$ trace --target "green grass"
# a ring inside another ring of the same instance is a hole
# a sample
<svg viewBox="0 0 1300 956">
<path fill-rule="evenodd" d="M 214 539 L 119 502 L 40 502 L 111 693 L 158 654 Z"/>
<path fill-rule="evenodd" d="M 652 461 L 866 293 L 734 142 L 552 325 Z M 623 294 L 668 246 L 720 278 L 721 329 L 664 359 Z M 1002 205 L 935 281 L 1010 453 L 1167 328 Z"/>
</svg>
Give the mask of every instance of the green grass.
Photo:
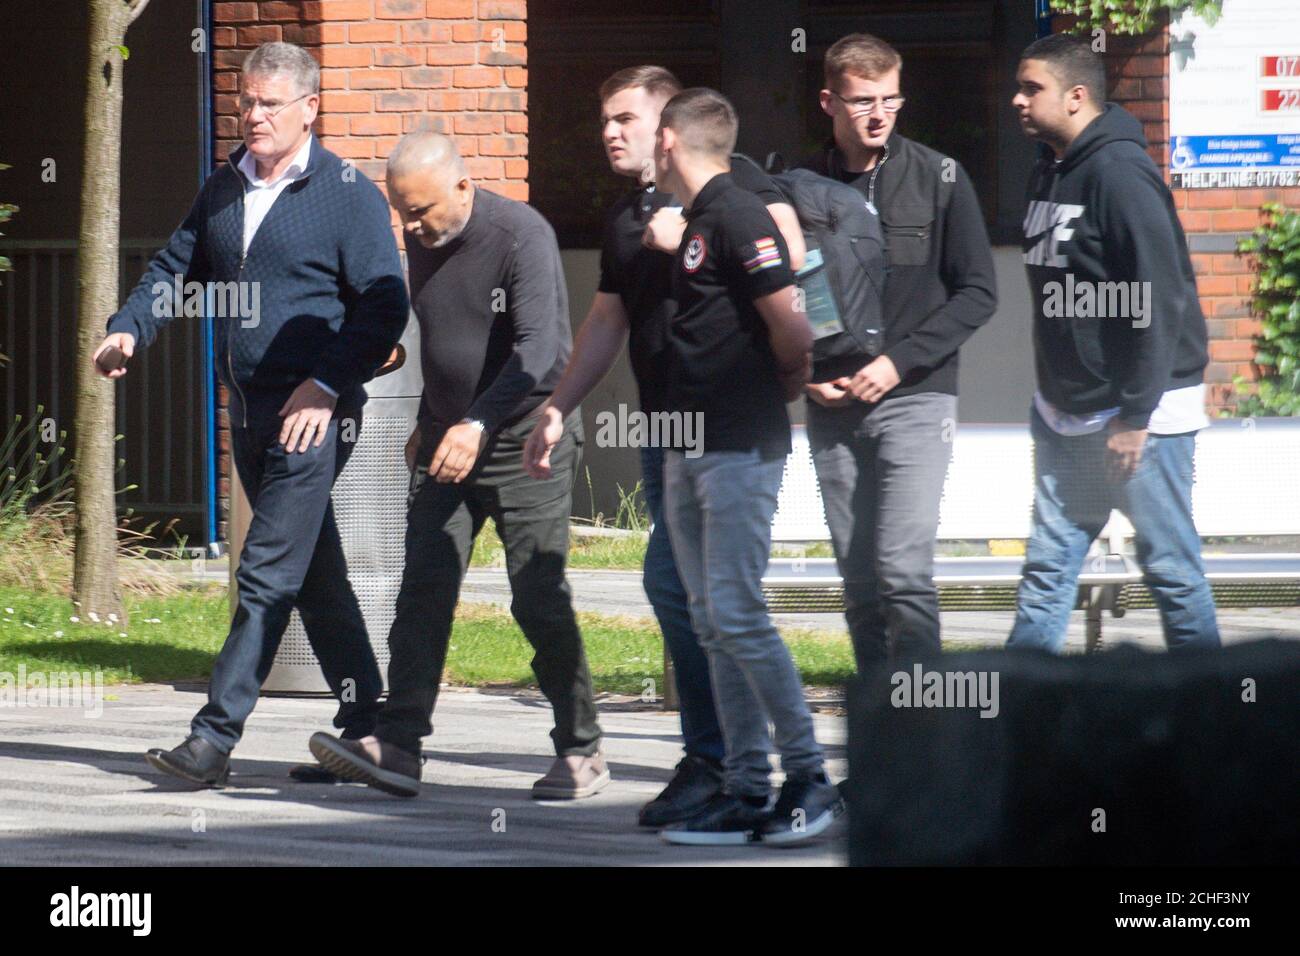
<svg viewBox="0 0 1300 956">
<path fill-rule="evenodd" d="M 164 597 L 124 597 L 131 625 L 125 638 L 121 627 L 70 618 L 81 617 L 68 599 L 58 595 L 8 587 L 0 588 L 0 671 L 16 673 L 20 663 L 30 671 L 102 671 L 106 683 L 158 682 L 206 677 L 227 633 L 229 611 L 224 588 L 194 589 Z"/>
<path fill-rule="evenodd" d="M 646 547 L 646 536 L 639 534 L 601 536 L 570 534 L 568 568 L 641 571 Z M 492 523 L 487 521 L 480 533 L 471 556 L 471 567 L 505 567 L 504 549 Z"/>
<path fill-rule="evenodd" d="M 570 568 L 641 571 L 646 545 L 646 536 L 642 534 L 608 536 L 573 533 L 570 537 L 568 564 Z M 485 523 L 476 541 L 470 562 L 472 567 L 505 567 L 504 549 L 491 521 Z M 773 544 L 772 553 L 778 557 L 833 558 L 830 542 L 810 542 L 805 545 L 783 543 Z"/>
<path fill-rule="evenodd" d="M 462 605 L 458 613 L 447 660 L 446 680 L 455 684 L 525 686 L 535 682 L 529 664 L 533 652 L 507 611 L 493 607 Z M 651 621 L 580 612 L 579 619 L 593 682 L 596 691 L 638 695 L 647 689 L 646 680 L 653 681 L 654 693 L 663 693 L 663 658 L 662 639 L 657 625 Z M 813 686 L 839 685 L 853 673 L 854 664 L 848 637 L 790 630 L 783 635 L 806 684 Z"/>
<path fill-rule="evenodd" d="M 77 611 L 66 598 L 11 588 L 0 588 L 0 671 L 16 673 L 20 664 L 29 671 L 102 671 L 106 684 L 205 679 L 227 633 L 228 607 L 224 588 L 192 589 L 167 597 L 126 599 L 131 625 L 124 638 L 120 627 L 70 621 Z M 454 626 L 444 679 L 452 683 L 473 686 L 534 686 L 534 679 L 529 663 L 533 652 L 507 610 L 491 606 L 462 604 Z M 663 693 L 662 640 L 654 621 L 581 612 L 579 618 L 596 692 L 640 695 L 647 690 L 646 680 L 653 680 L 653 693 Z M 838 685 L 853 672 L 853 660 L 847 637 L 790 631 L 784 635 L 807 685 Z"/>
</svg>

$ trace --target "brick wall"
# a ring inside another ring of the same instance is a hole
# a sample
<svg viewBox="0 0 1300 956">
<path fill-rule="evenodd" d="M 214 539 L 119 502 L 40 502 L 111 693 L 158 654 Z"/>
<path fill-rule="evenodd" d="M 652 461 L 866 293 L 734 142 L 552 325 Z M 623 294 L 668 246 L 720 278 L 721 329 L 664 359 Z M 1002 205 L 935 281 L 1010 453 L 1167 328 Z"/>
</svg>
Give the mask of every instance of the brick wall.
<svg viewBox="0 0 1300 956">
<path fill-rule="evenodd" d="M 218 3 L 213 4 L 214 159 L 221 162 L 240 144 L 237 108 L 239 68 L 248 52 L 263 42 L 282 40 L 306 47 L 321 63 L 322 106 L 314 129 L 324 145 L 384 188 L 384 161 L 402 134 L 422 127 L 453 135 L 474 179 L 491 190 L 519 200 L 528 200 L 527 32 L 525 0 L 254 0 Z M 219 396 L 220 477 L 220 538 L 227 541 L 230 485 L 229 437 L 224 389 Z"/>
<path fill-rule="evenodd" d="M 1201 303 L 1208 323 L 1210 363 L 1206 371 L 1211 414 L 1235 406 L 1234 376 L 1241 375 L 1254 380 L 1252 337 L 1259 331 L 1260 322 L 1250 316 L 1249 303 L 1252 276 L 1249 258 L 1234 255 L 1237 240 L 1260 224 L 1260 204 L 1273 201 L 1300 208 L 1300 188 L 1281 189 L 1172 189 L 1191 252 Z M 1139 38 L 1108 36 L 1106 55 L 1110 96 L 1142 121 L 1152 157 L 1162 169 L 1168 182 L 1169 124 L 1168 21 L 1158 32 Z"/>
</svg>

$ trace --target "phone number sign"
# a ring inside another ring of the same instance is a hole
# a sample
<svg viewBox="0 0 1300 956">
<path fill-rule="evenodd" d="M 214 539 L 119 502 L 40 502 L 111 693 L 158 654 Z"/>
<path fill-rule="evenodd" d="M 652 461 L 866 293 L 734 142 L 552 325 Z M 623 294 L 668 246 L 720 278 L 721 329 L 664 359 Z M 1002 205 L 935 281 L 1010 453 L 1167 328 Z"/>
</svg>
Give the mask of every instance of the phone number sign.
<svg viewBox="0 0 1300 956">
<path fill-rule="evenodd" d="M 1170 171 L 1174 188 L 1273 187 L 1300 186 L 1300 0 L 1227 0 L 1220 19 L 1212 27 L 1199 17 L 1184 13 L 1170 25 Z"/>
</svg>

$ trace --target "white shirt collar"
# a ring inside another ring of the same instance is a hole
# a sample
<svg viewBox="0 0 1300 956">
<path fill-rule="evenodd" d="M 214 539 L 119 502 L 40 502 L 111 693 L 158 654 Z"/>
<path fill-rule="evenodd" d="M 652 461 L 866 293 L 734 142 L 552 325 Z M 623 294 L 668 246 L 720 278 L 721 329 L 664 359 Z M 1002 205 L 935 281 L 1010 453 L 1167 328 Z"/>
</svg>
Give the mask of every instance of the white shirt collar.
<svg viewBox="0 0 1300 956">
<path fill-rule="evenodd" d="M 314 137 L 310 134 L 295 154 L 291 163 L 275 181 L 263 181 L 257 177 L 256 162 L 252 154 L 246 149 L 238 164 L 239 169 L 254 188 L 261 188 L 273 186 L 284 180 L 295 178 L 303 172 L 308 164 L 312 145 Z"/>
</svg>

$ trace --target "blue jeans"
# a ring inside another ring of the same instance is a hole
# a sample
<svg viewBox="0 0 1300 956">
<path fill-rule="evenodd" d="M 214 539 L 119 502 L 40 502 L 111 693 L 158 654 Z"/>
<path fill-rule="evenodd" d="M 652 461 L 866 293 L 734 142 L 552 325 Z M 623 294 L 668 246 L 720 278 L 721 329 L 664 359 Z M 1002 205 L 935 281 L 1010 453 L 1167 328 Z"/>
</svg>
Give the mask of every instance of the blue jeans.
<svg viewBox="0 0 1300 956">
<path fill-rule="evenodd" d="M 643 586 L 658 621 L 674 667 L 684 747 L 686 754 L 721 762 L 726 754 L 714 701 L 707 657 L 692 629 L 687 594 L 675 563 L 663 506 L 664 450 L 648 446 L 641 449 L 644 494 L 652 525 L 643 565 Z"/>
<path fill-rule="evenodd" d="M 1034 409 L 1031 413 L 1031 431 L 1035 444 L 1036 481 L 1033 526 L 1017 598 L 1017 613 L 1007 647 L 1030 647 L 1059 652 L 1064 644 L 1070 613 L 1076 601 L 1078 575 L 1090 545 L 1105 525 L 1112 507 L 1122 510 L 1134 527 L 1137 559 L 1160 613 L 1167 648 L 1220 647 L 1212 592 L 1204 574 L 1199 538 L 1191 514 L 1192 468 L 1196 434 L 1148 435 L 1135 476 L 1119 484 L 1109 480 L 1106 471 L 1106 431 L 1067 438 L 1051 430 Z"/>
<path fill-rule="evenodd" d="M 715 451 L 688 460 L 681 451 L 668 451 L 665 462 L 665 511 L 678 568 L 688 594 L 692 626 L 709 660 L 711 679 L 726 747 L 723 786 L 735 796 L 766 796 L 770 789 L 768 756 L 774 741 L 787 775 L 814 774 L 822 770 L 823 760 L 798 674 L 785 645 L 771 622 L 760 584 L 770 555 L 770 527 L 782 478 L 784 459 L 762 460 L 756 451 Z M 769 738 L 768 721 L 775 729 Z"/>
</svg>

